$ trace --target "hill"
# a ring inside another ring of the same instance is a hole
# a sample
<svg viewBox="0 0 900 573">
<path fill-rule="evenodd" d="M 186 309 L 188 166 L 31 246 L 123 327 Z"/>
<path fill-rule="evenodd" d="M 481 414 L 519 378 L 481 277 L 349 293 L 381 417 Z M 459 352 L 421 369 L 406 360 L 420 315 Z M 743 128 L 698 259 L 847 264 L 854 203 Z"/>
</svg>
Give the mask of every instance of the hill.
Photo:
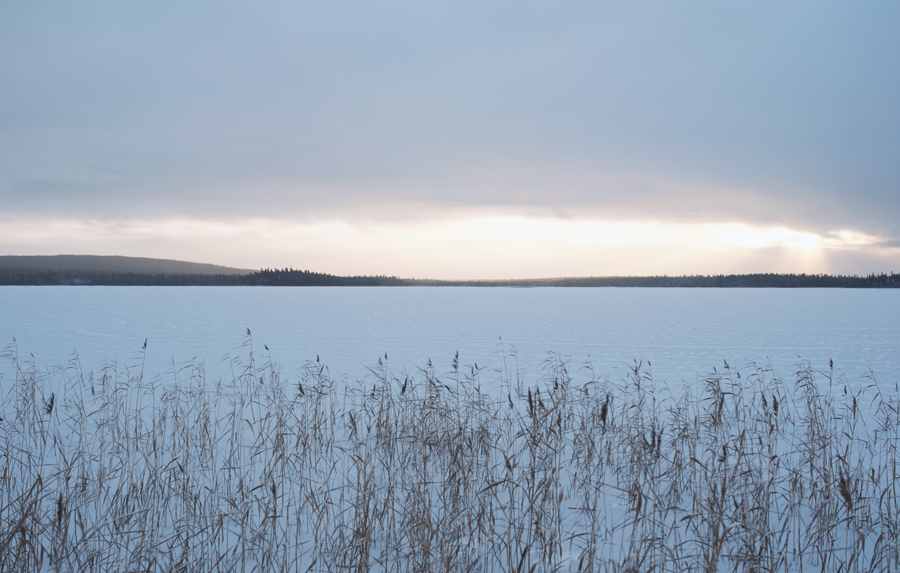
<svg viewBox="0 0 900 573">
<path fill-rule="evenodd" d="M 22 269 L 46 271 L 59 271 L 150 274 L 231 275 L 247 275 L 256 271 L 248 269 L 241 269 L 210 264 L 164 259 L 118 256 L 76 255 L 34 256 L 8 256 L 0 256 L 0 269 Z"/>
<path fill-rule="evenodd" d="M 0 256 L 0 285 L 97 285 L 120 286 L 382 286 L 407 284 L 404 280 L 395 277 L 377 276 L 339 276 L 305 270 L 283 269 L 268 269 L 252 270 L 173 260 L 117 256 L 58 255 L 54 256 Z"/>
</svg>

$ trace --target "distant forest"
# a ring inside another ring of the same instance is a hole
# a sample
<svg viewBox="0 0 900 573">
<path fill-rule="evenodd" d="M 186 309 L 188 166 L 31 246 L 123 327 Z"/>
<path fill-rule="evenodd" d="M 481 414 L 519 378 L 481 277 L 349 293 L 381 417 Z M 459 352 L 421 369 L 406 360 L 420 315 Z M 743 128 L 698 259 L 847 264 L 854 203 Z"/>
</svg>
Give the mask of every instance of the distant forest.
<svg viewBox="0 0 900 573">
<path fill-rule="evenodd" d="M 401 286 L 411 283 L 395 277 L 375 276 L 353 276 L 349 277 L 288 269 L 278 270 L 266 269 L 246 274 L 153 273 L 100 271 L 90 270 L 16 268 L 0 268 L 0 285 L 88 285 L 121 286 Z"/>
<path fill-rule="evenodd" d="M 872 274 L 865 276 L 857 276 L 814 274 L 767 274 L 725 275 L 596 277 L 519 280 L 453 281 L 409 279 L 387 276 L 340 276 L 295 269 L 266 269 L 245 274 L 153 273 L 58 269 L 20 268 L 0 268 L 0 285 L 95 285 L 118 286 L 486 286 L 509 287 L 653 287 L 732 288 L 736 287 L 803 288 L 900 288 L 900 274 Z"/>
</svg>

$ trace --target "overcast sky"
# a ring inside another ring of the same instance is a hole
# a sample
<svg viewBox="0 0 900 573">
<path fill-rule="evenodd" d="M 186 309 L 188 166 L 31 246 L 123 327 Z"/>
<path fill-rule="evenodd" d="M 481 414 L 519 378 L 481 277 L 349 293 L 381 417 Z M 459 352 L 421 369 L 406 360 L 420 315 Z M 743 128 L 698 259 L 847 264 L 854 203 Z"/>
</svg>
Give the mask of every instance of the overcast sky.
<svg viewBox="0 0 900 573">
<path fill-rule="evenodd" d="M 217 2 L 3 2 L 0 6 L 0 254 L 113 254 L 174 258 L 249 268 L 290 266 L 326 272 L 446 278 L 480 278 L 741 272 L 900 272 L 900 3 L 894 2 L 451 2 Z"/>
</svg>

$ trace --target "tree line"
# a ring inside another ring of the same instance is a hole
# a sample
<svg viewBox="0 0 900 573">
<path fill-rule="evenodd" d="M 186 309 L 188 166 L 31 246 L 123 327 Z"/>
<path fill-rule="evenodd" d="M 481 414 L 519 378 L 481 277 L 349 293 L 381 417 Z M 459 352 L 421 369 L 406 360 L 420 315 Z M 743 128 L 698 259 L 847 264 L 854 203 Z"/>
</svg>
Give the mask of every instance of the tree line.
<svg viewBox="0 0 900 573">
<path fill-rule="evenodd" d="M 754 274 L 660 276 L 624 276 L 535 279 L 497 281 L 416 281 L 421 284 L 464 286 L 513 286 L 530 287 L 535 286 L 580 287 L 616 287 L 691 288 L 900 288 L 900 275 L 892 272 L 862 276 L 851 275 L 758 273 Z"/>
<path fill-rule="evenodd" d="M 405 279 L 386 275 L 341 276 L 304 270 L 284 269 L 262 269 L 254 273 L 232 275 L 216 274 L 115 272 L 111 271 L 37 269 L 29 268 L 0 268 L 0 285 L 94 285 L 117 286 L 475 286 L 536 287 L 540 286 L 577 287 L 733 288 L 737 287 L 776 288 L 900 288 L 900 274 L 839 275 L 817 274 L 775 274 L 771 273 L 716 275 L 588 277 L 514 280 L 453 281 Z"/>
<path fill-rule="evenodd" d="M 35 269 L 29 268 L 0 268 L 0 285 L 75 285 L 120 286 L 392 286 L 406 284 L 403 280 L 395 277 L 379 276 L 340 276 L 303 270 L 283 269 L 262 269 L 257 272 L 242 274 L 147 273 L 84 270 Z"/>
</svg>

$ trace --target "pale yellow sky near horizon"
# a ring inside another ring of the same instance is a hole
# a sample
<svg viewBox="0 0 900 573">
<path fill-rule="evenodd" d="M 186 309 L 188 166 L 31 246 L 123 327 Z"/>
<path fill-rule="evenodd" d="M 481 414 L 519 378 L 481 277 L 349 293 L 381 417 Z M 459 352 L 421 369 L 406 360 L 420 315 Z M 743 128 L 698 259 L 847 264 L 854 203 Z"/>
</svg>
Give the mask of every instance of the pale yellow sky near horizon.
<svg viewBox="0 0 900 573">
<path fill-rule="evenodd" d="M 24 220 L 0 222 L 0 246 L 5 254 L 78 254 L 119 255 L 174 259 L 251 269 L 291 267 L 341 275 L 380 274 L 412 278 L 457 279 L 505 279 L 580 276 L 714 274 L 769 272 L 860 274 L 900 270 L 900 248 L 882 245 L 880 238 L 846 230 L 823 234 L 736 223 L 629 222 L 493 216 L 400 223 L 351 222 L 338 220 L 303 223 L 258 218 L 225 222 L 186 220 L 114 222 L 66 219 L 37 222 Z"/>
</svg>

